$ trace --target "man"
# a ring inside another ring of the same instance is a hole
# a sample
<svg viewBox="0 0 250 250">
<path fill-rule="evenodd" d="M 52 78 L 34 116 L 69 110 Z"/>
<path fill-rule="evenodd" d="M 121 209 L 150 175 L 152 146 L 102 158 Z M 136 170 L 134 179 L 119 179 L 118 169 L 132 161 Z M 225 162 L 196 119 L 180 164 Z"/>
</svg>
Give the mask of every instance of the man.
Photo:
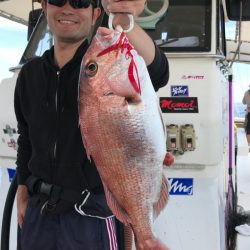
<svg viewBox="0 0 250 250">
<path fill-rule="evenodd" d="M 244 94 L 243 98 L 242 103 L 247 105 L 245 117 L 245 123 L 244 123 L 246 135 L 247 140 L 249 149 L 250 151 L 250 89 L 248 90 L 244 93 Z"/>
<path fill-rule="evenodd" d="M 21 228 L 21 242 L 22 250 L 95 250 L 118 249 L 113 218 L 111 213 L 107 206 L 101 181 L 93 161 L 88 160 L 83 146 L 78 123 L 78 80 L 81 60 L 88 47 L 88 37 L 101 11 L 95 0 L 42 0 L 41 4 L 47 19 L 48 25 L 54 36 L 54 46 L 40 58 L 36 58 L 24 65 L 18 77 L 15 92 L 15 110 L 19 133 L 17 159 L 17 172 L 18 182 L 17 199 L 18 223 Z M 165 85 L 168 79 L 168 64 L 164 55 L 142 29 L 136 25 L 127 35 L 130 41 L 142 56 L 146 62 L 155 90 Z M 144 7 L 144 0 L 122 1 L 113 1 L 103 0 L 102 4 L 107 12 L 125 12 L 138 16 Z M 73 206 L 85 203 L 82 209 L 91 216 L 83 216 L 77 213 Z M 126 15 L 119 17 L 119 23 L 126 23 Z M 92 194 L 88 197 L 86 190 Z"/>
</svg>

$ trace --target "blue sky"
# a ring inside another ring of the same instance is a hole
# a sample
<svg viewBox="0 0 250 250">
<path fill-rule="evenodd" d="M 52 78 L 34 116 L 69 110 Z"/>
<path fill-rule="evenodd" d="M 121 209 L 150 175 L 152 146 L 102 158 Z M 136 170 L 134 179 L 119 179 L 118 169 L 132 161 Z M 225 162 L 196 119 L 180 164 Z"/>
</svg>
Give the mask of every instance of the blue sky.
<svg viewBox="0 0 250 250">
<path fill-rule="evenodd" d="M 7 19 L 0 17 L 0 83 L 3 78 L 10 77 L 13 73 L 9 72 L 9 68 L 18 65 L 19 62 L 22 54 L 27 43 L 27 26 L 13 22 Z"/>
</svg>

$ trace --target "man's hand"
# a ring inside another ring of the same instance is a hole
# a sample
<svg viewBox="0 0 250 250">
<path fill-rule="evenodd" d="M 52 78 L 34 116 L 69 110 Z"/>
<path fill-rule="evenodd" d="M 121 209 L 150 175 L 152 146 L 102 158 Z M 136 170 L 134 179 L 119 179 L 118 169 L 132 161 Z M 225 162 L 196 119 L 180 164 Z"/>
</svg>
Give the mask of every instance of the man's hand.
<svg viewBox="0 0 250 250">
<path fill-rule="evenodd" d="M 130 14 L 135 17 L 139 16 L 140 13 L 144 10 L 145 0 L 102 0 L 102 4 L 104 9 L 107 14 L 112 13 L 116 14 L 113 21 L 113 26 L 116 27 L 117 25 L 121 25 L 121 27 L 125 30 L 127 30 L 130 26 L 130 22 L 128 17 L 127 14 Z"/>
<path fill-rule="evenodd" d="M 102 5 L 106 13 L 128 13 L 134 16 L 135 17 L 139 16 L 142 12 L 144 10 L 145 0 L 102 0 Z"/>
<path fill-rule="evenodd" d="M 155 45 L 153 41 L 141 27 L 135 23 L 131 31 L 130 21 L 127 14 L 131 14 L 133 17 L 137 17 L 141 14 L 144 9 L 145 5 L 145 0 L 102 0 L 102 5 L 107 14 L 111 13 L 115 14 L 113 21 L 113 27 L 117 28 L 117 26 L 121 26 L 123 30 L 128 30 L 130 31 L 125 34 L 131 44 L 143 58 L 146 64 L 146 65 L 150 65 L 153 61 L 155 57 Z M 118 13 L 125 13 L 123 14 L 116 14 Z"/>
<path fill-rule="evenodd" d="M 174 158 L 172 154 L 171 153 L 167 153 L 165 157 L 164 162 L 163 162 L 165 166 L 171 166 L 174 162 Z"/>
<path fill-rule="evenodd" d="M 27 205 L 28 197 L 27 189 L 25 185 L 19 185 L 17 191 L 17 213 L 18 223 L 21 229 L 23 221 L 23 220 L 25 213 Z"/>
</svg>

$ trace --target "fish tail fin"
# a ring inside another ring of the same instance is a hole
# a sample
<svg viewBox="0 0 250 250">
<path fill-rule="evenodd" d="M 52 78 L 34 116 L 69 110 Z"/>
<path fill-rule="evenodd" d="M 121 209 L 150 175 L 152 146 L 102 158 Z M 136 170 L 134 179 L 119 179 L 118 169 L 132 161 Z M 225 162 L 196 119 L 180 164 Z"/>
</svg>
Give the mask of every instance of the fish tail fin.
<svg viewBox="0 0 250 250">
<path fill-rule="evenodd" d="M 169 189 L 168 187 L 168 183 L 164 175 L 162 177 L 162 183 L 161 187 L 160 194 L 158 201 L 153 205 L 154 217 L 155 219 L 158 216 L 162 209 L 166 206 L 168 199 L 168 193 Z"/>
</svg>

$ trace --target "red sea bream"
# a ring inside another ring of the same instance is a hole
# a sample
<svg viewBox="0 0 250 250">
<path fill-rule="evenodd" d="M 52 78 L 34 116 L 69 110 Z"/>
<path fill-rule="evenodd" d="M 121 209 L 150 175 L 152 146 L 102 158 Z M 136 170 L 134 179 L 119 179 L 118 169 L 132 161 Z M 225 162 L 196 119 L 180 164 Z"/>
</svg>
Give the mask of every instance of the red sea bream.
<svg viewBox="0 0 250 250">
<path fill-rule="evenodd" d="M 163 162 L 166 155 L 166 148 L 165 131 L 157 96 L 154 90 L 144 61 L 133 48 L 124 34 L 116 31 L 112 38 L 105 38 L 105 28 L 100 28 L 83 58 L 79 81 L 79 122 L 83 141 L 88 157 L 93 159 L 102 180 L 108 205 L 115 216 L 123 223 L 132 228 L 137 249 L 143 249 L 160 250 L 167 249 L 154 235 L 151 228 L 153 220 L 166 205 L 168 196 L 168 191 L 166 179 L 163 174 Z M 127 241 L 127 249 L 132 248 Z"/>
</svg>

